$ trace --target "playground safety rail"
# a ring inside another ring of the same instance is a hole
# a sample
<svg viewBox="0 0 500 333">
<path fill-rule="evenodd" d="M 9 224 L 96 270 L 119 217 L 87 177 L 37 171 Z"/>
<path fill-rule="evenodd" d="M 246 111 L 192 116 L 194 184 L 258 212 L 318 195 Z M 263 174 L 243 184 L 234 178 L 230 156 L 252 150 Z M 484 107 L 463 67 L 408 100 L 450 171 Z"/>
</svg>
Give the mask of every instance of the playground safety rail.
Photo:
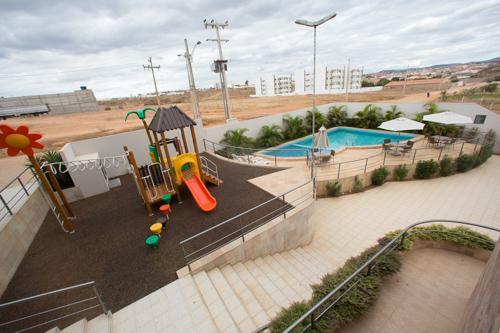
<svg viewBox="0 0 500 333">
<path fill-rule="evenodd" d="M 54 323 L 60 320 L 86 312 L 96 308 L 100 308 L 103 314 L 107 315 L 108 311 L 95 285 L 95 281 L 92 281 L 75 285 L 68 287 L 55 290 L 0 304 L 0 314 L 10 308 L 18 318 L 10 319 L 4 322 L 0 322 L 0 332 L 8 329 L 17 332 L 24 332 L 50 324 L 55 325 Z M 77 299 L 62 305 L 53 306 L 47 309 L 39 310 L 31 314 L 18 316 L 24 309 L 24 304 L 30 302 L 36 302 L 40 303 L 43 298 L 45 300 L 51 297 L 56 298 L 73 291 L 83 289 L 90 290 L 90 294 L 84 296 L 80 295 Z M 56 318 L 52 318 L 52 315 L 59 313 Z M 83 304 L 84 308 L 74 309 L 78 306 L 82 307 Z M 64 309 L 70 311 L 69 313 L 64 313 Z M 42 322 L 36 322 L 41 317 Z M 48 318 L 43 316 L 48 314 Z M 50 327 L 45 327 L 44 331 Z M 1 317 L 6 318 L 3 314 Z M 19 306 L 19 308 L 14 307 Z"/>
<path fill-rule="evenodd" d="M 489 226 L 467 222 L 452 220 L 427 220 L 411 224 L 407 227 L 385 245 L 381 247 L 379 251 L 372 256 L 354 272 L 320 300 L 315 304 L 299 318 L 283 331 L 283 333 L 300 332 L 302 333 L 315 328 L 316 322 L 331 309 L 360 282 L 360 276 L 369 275 L 373 267 L 376 266 L 378 258 L 395 250 L 402 247 L 406 238 L 414 234 L 425 232 L 414 228 L 424 224 L 447 223 L 463 225 L 490 230 L 500 234 L 500 229 Z M 466 235 L 447 231 L 439 231 L 451 235 L 458 237 L 472 238 L 479 242 L 483 242 L 494 247 L 496 241 L 492 241 L 470 235 Z M 270 324 L 258 328 L 253 333 L 263 332 L 269 329 Z M 431 232 L 438 232 L 434 230 Z"/>
<path fill-rule="evenodd" d="M 0 223 L 6 218 L 15 214 L 18 209 L 22 206 L 23 199 L 28 197 L 33 194 L 37 187 L 38 183 L 37 178 L 31 167 L 27 167 L 19 174 L 0 190 Z"/>
<path fill-rule="evenodd" d="M 302 204 L 314 199 L 315 194 L 314 190 L 315 180 L 312 179 L 288 191 L 274 197 L 258 205 L 213 226 L 180 242 L 184 257 L 189 270 L 191 271 L 191 264 L 195 261 L 217 250 L 231 242 L 239 238 L 245 243 L 245 237 L 248 233 L 269 222 L 281 216 L 286 219 L 288 213 Z"/>
</svg>

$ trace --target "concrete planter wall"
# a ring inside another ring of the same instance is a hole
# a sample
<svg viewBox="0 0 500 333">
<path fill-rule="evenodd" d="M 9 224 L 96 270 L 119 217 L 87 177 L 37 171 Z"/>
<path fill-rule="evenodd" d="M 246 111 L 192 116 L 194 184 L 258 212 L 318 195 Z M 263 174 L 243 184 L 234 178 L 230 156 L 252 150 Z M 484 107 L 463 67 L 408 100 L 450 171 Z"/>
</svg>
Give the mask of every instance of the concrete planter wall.
<svg viewBox="0 0 500 333">
<path fill-rule="evenodd" d="M 472 248 L 458 245 L 448 241 L 420 240 L 414 240 L 413 243 L 412 250 L 416 250 L 424 248 L 432 248 L 446 250 L 458 253 L 469 256 L 484 262 L 487 262 L 490 257 L 492 252 L 484 249 L 478 248 Z"/>
<path fill-rule="evenodd" d="M 19 211 L 13 215 L 9 221 L 4 225 L 0 231 L 0 296 L 4 292 L 17 269 L 45 218 L 50 208 L 42 196 L 39 187 L 27 200 Z"/>
</svg>

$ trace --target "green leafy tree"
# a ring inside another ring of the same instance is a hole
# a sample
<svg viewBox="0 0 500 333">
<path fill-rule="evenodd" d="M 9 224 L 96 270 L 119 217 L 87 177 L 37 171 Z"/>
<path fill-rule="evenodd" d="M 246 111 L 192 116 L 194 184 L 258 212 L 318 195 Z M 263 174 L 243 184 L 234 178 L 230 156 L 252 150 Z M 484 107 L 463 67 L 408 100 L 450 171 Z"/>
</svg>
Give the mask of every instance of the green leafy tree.
<svg viewBox="0 0 500 333">
<path fill-rule="evenodd" d="M 264 125 L 261 129 L 259 135 L 257 139 L 257 145 L 260 147 L 272 147 L 277 145 L 283 142 L 283 137 L 281 129 L 278 125 Z"/>
<path fill-rule="evenodd" d="M 367 80 L 362 80 L 361 87 L 373 87 L 374 85 L 375 84 Z"/>
<path fill-rule="evenodd" d="M 315 124 L 315 132 L 317 132 L 320 127 L 324 125 L 326 126 L 327 124 L 326 117 L 320 112 L 316 109 L 314 110 Z M 310 132 L 312 131 L 312 123 L 313 111 L 309 110 L 306 115 L 305 120 L 307 131 Z"/>
<path fill-rule="evenodd" d="M 381 108 L 376 106 L 372 104 L 367 104 L 362 110 L 356 113 L 356 116 L 358 120 L 359 126 L 363 128 L 376 128 L 379 126 L 383 119 L 381 112 Z"/>
<path fill-rule="evenodd" d="M 404 115 L 404 113 L 396 106 L 398 105 L 391 105 L 389 110 L 387 110 L 385 114 L 385 118 L 386 120 L 390 120 L 398 118 Z"/>
<path fill-rule="evenodd" d="M 288 116 L 283 117 L 283 122 L 284 126 L 283 133 L 284 139 L 291 140 L 305 136 L 307 134 L 306 129 L 303 118 L 298 116 Z"/>
<path fill-rule="evenodd" d="M 385 78 L 383 78 L 379 80 L 376 84 L 376 86 L 384 86 L 391 81 Z"/>
<path fill-rule="evenodd" d="M 242 147 L 246 148 L 254 146 L 253 145 L 253 139 L 245 135 L 245 133 L 249 130 L 245 128 L 238 128 L 240 129 L 229 130 L 225 133 L 223 138 L 220 142 L 227 145 L 237 147 Z"/>
<path fill-rule="evenodd" d="M 346 106 L 344 105 L 336 105 L 329 108 L 329 111 L 327 115 L 327 125 L 330 129 L 330 127 L 342 126 L 346 124 L 347 122 L 347 117 Z"/>
</svg>

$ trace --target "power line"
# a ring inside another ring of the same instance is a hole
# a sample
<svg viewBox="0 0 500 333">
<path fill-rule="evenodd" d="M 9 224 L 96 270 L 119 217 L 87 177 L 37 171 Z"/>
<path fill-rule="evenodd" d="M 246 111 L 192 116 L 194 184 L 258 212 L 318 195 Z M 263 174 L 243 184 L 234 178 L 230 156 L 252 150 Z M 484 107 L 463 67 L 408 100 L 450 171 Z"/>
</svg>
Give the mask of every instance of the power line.
<svg viewBox="0 0 500 333">
<path fill-rule="evenodd" d="M 155 69 L 159 70 L 160 68 L 160 66 L 154 66 L 152 61 L 152 57 L 149 57 L 148 60 L 149 65 L 143 65 L 144 70 L 151 70 L 156 94 L 156 96 L 158 107 L 160 107 L 160 99 L 157 86 L 156 80 L 154 72 Z"/>
</svg>

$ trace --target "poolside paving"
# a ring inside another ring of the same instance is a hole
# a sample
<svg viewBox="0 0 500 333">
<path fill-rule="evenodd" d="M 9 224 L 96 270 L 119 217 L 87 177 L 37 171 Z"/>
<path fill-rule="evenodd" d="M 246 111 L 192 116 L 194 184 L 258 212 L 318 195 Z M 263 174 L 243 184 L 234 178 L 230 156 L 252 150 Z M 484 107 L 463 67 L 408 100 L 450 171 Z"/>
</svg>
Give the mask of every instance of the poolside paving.
<svg viewBox="0 0 500 333">
<path fill-rule="evenodd" d="M 308 246 L 206 271 L 183 277 L 115 313 L 113 317 L 114 330 L 118 332 L 162 332 L 167 330 L 174 332 L 250 332 L 268 322 L 283 308 L 295 301 L 306 300 L 311 296 L 311 284 L 319 282 L 323 275 L 336 270 L 349 258 L 359 254 L 387 232 L 405 227 L 414 222 L 431 219 L 453 219 L 500 227 L 500 157 L 494 155 L 487 163 L 467 173 L 423 181 L 392 182 L 362 193 L 336 198 L 316 200 L 313 218 L 316 224 L 316 232 L 313 240 Z"/>
</svg>

